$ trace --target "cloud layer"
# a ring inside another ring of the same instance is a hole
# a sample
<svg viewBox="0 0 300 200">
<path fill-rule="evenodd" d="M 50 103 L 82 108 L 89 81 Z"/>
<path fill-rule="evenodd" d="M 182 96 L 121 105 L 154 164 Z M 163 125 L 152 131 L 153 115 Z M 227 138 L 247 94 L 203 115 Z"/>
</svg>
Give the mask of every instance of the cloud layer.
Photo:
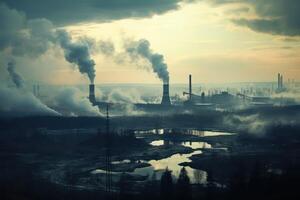
<svg viewBox="0 0 300 200">
<path fill-rule="evenodd" d="M 139 18 L 150 17 L 156 14 L 162 14 L 168 11 L 179 9 L 183 2 L 187 3 L 203 1 L 209 3 L 214 6 L 236 4 L 240 4 L 247 5 L 255 10 L 257 16 L 255 19 L 251 18 L 236 18 L 232 20 L 236 25 L 245 26 L 255 31 L 278 35 L 292 36 L 296 36 L 300 35 L 300 15 L 298 9 L 300 6 L 300 1 L 296 0 L 261 0 L 257 1 L 251 0 L 150 0 L 87 0 L 67 0 L 63 1 L 57 0 L 29 0 L 25 1 L 21 0 L 0 0 L 10 8 L 17 9 L 10 13 L 15 20 L 13 24 L 7 23 L 5 16 L 8 11 L 2 8 L 4 4 L 0 5 L 0 26 L 5 28 L 3 33 L 8 37 L 7 31 L 13 32 L 17 29 L 24 26 L 24 14 L 31 20 L 40 19 L 46 19 L 51 21 L 57 26 L 88 22 L 105 22 L 122 19 L 133 18 Z M 247 12 L 250 10 L 244 7 L 241 9 L 234 9 L 231 11 L 238 15 L 237 11 Z M 33 27 L 40 26 L 39 21 L 35 22 L 31 22 Z M 0 48 L 3 43 L 10 40 L 0 40 Z M 49 28 L 50 24 L 39 28 Z M 17 11 L 21 11 L 20 15 Z M 33 30 L 38 31 L 39 29 Z"/>
<path fill-rule="evenodd" d="M 128 18 L 135 18 L 148 17 L 157 14 L 165 13 L 170 10 L 176 9 L 180 6 L 178 4 L 181 0 L 107 0 L 63 0 L 65 1 L 57 0 L 18 0 L 1 0 L 9 6 L 25 13 L 30 19 L 41 18 L 47 18 L 57 25 L 64 25 L 74 23 L 95 21 L 102 22 Z"/>
<path fill-rule="evenodd" d="M 240 18 L 232 20 L 235 24 L 241 26 L 245 26 L 255 31 L 267 33 L 275 35 L 296 36 L 300 36 L 300 14 L 299 9 L 300 5 L 300 1 L 296 0 L 234 0 L 206 0 L 214 5 L 220 5 L 237 3 L 241 3 L 246 4 L 254 8 L 257 16 L 255 19 L 251 18 Z"/>
</svg>

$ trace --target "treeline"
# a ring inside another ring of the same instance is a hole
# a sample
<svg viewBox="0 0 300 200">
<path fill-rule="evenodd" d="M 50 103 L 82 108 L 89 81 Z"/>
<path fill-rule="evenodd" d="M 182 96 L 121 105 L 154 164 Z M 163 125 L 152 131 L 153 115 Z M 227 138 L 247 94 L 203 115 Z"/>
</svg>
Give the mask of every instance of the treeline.
<svg viewBox="0 0 300 200">
<path fill-rule="evenodd" d="M 300 165 L 289 165 L 285 170 L 273 169 L 267 169 L 266 167 L 258 163 L 249 171 L 245 171 L 246 168 L 241 165 L 237 171 L 230 178 L 227 185 L 223 185 L 216 183 L 212 174 L 208 175 L 207 180 L 207 184 L 191 184 L 190 179 L 185 168 L 182 168 L 177 180 L 173 179 L 172 172 L 166 169 L 162 176 L 160 181 L 151 180 L 145 185 L 143 190 L 138 194 L 132 194 L 132 192 L 126 192 L 130 190 L 130 184 L 127 184 L 125 180 L 121 178 L 120 193 L 115 199 L 127 200 L 128 199 L 142 199 L 151 200 L 155 199 L 166 200 L 192 200 L 196 199 L 209 200 L 242 200 L 240 199 L 248 200 L 259 199 L 270 200 L 293 199 L 300 199 L 300 192 L 298 188 L 298 184 L 300 180 Z M 221 165 L 219 170 L 222 170 Z"/>
<path fill-rule="evenodd" d="M 216 182 L 212 174 L 207 177 L 207 184 L 191 184 L 189 176 L 185 168 L 182 168 L 177 179 L 174 179 L 170 170 L 166 169 L 159 181 L 155 178 L 151 179 L 138 190 L 132 191 L 132 185 L 128 181 L 125 174 L 120 177 L 118 190 L 115 190 L 108 195 L 102 189 L 96 190 L 82 189 L 70 186 L 57 185 L 44 180 L 35 178 L 33 166 L 25 166 L 18 168 L 19 164 L 17 160 L 12 159 L 2 162 L 0 178 L 0 199 L 4 200 L 9 199 L 29 199 L 33 200 L 38 199 L 50 200 L 51 199 L 94 200 L 98 199 L 133 200 L 137 199 L 150 200 L 217 200 L 248 200 L 259 199 L 270 200 L 293 199 L 300 199 L 300 193 L 299 188 L 300 174 L 299 165 L 290 164 L 287 168 L 282 170 L 268 169 L 264 166 L 258 163 L 251 171 L 245 171 L 243 166 L 240 166 L 238 171 L 231 176 L 227 185 L 221 185 Z"/>
</svg>

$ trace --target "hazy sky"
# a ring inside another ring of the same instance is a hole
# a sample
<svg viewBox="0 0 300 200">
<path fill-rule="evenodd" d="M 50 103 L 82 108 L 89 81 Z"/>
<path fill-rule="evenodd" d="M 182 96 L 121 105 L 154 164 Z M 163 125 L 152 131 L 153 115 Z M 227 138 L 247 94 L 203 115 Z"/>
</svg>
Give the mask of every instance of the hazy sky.
<svg viewBox="0 0 300 200">
<path fill-rule="evenodd" d="M 183 1 L 177 0 L 89 0 L 85 1 L 75 0 L 60 1 L 56 0 L 0 0 L 0 50 L 1 78 L 5 80 L 6 63 L 12 59 L 16 61 L 16 69 L 29 81 L 37 81 L 55 84 L 75 84 L 88 83 L 87 76 L 80 73 L 76 67 L 65 60 L 63 52 L 48 32 L 58 28 L 67 30 L 74 40 L 84 38 L 92 43 L 104 41 L 114 45 L 113 55 L 101 52 L 94 47 L 90 49 L 91 57 L 95 62 L 96 75 L 95 83 L 160 83 L 156 75 L 139 64 L 117 60 L 123 55 L 123 47 L 130 41 L 145 39 L 149 41 L 152 51 L 163 55 L 169 71 L 171 83 L 182 83 L 187 82 L 188 74 L 193 74 L 193 81 L 198 83 L 205 82 L 237 82 L 260 81 L 275 81 L 279 71 L 287 78 L 300 80 L 300 14 L 297 10 L 300 6 L 300 1 L 294 0 L 187 0 Z"/>
</svg>

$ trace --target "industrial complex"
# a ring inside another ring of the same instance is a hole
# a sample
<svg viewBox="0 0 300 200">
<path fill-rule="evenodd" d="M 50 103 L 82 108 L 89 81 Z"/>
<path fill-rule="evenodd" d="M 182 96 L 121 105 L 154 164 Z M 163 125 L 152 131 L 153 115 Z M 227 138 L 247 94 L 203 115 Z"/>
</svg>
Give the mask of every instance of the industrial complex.
<svg viewBox="0 0 300 200">
<path fill-rule="evenodd" d="M 134 109 L 149 112 L 171 111 L 186 110 L 211 109 L 221 108 L 224 109 L 230 109 L 234 107 L 241 106 L 271 106 L 281 104 L 293 104 L 294 102 L 287 98 L 282 97 L 278 98 L 273 96 L 272 94 L 279 94 L 285 91 L 286 89 L 283 82 L 283 74 L 278 73 L 277 87 L 275 90 L 273 84 L 271 89 L 266 89 L 262 94 L 258 94 L 258 92 L 255 92 L 255 88 L 242 89 L 235 91 L 226 90 L 208 91 L 207 95 L 204 90 L 197 94 L 193 93 L 192 88 L 192 76 L 190 73 L 189 78 L 188 91 L 183 91 L 183 96 L 188 98 L 175 102 L 171 102 L 170 93 L 170 87 L 169 82 L 164 82 L 162 86 L 163 90 L 162 94 L 161 103 L 134 103 L 133 105 Z M 109 105 L 111 109 L 120 109 L 125 106 L 125 103 L 116 103 L 105 101 L 97 101 L 95 90 L 95 84 L 89 84 L 89 100 L 94 106 L 98 106 L 100 110 L 105 110 L 106 106 Z"/>
</svg>

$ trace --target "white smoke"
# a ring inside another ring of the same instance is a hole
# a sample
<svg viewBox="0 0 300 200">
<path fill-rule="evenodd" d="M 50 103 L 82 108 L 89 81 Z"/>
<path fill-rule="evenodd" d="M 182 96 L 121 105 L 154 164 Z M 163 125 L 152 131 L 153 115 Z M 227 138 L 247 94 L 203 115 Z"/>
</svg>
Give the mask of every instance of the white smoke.
<svg viewBox="0 0 300 200">
<path fill-rule="evenodd" d="M 57 94 L 53 97 L 50 103 L 55 109 L 60 111 L 63 115 L 70 116 L 99 116 L 103 115 L 99 112 L 99 110 L 97 106 L 93 106 L 89 100 L 84 93 L 79 90 L 78 88 L 73 87 L 69 87 L 67 88 L 63 88 L 59 90 Z"/>
<path fill-rule="evenodd" d="M 294 88 L 295 89 L 290 89 L 283 92 L 278 93 L 274 93 L 271 97 L 274 99 L 280 100 L 279 101 L 279 102 L 289 99 L 290 101 L 294 101 L 294 102 L 299 104 L 300 102 L 300 91 L 298 89 Z M 283 101 L 282 103 L 284 103 Z"/>
<path fill-rule="evenodd" d="M 298 123 L 299 115 L 297 116 L 293 116 L 281 118 L 279 117 L 273 118 L 272 116 L 266 117 L 268 116 L 262 116 L 259 114 L 243 115 L 233 114 L 229 114 L 223 118 L 223 125 L 227 128 L 240 132 L 251 134 L 260 137 L 264 136 L 267 133 L 268 129 L 274 126 L 281 125 L 288 125 L 292 126 L 297 124 Z"/>
<path fill-rule="evenodd" d="M 266 128 L 269 123 L 268 121 L 262 120 L 258 114 L 254 114 L 254 115 L 243 116 L 239 115 L 233 115 L 225 116 L 223 120 L 223 125 L 224 123 L 226 127 L 232 128 L 236 130 L 245 132 L 258 135 L 264 134 L 266 130 Z"/>
<path fill-rule="evenodd" d="M 137 91 L 133 89 L 128 90 L 124 91 L 120 89 L 112 89 L 114 90 L 110 91 L 106 98 L 108 102 L 117 103 L 125 103 L 129 104 L 138 103 L 145 103 L 143 99 L 141 97 L 138 91 Z"/>
<path fill-rule="evenodd" d="M 5 116 L 56 116 L 60 115 L 59 113 L 45 105 L 30 92 L 26 90 L 21 88 L 11 87 L 10 88 L 1 86 L 0 89 L 1 102 L 0 105 L 0 113 L 5 114 Z"/>
<path fill-rule="evenodd" d="M 60 115 L 59 113 L 45 105 L 30 92 L 25 89 L 24 80 L 20 74 L 16 72 L 15 67 L 15 63 L 11 61 L 8 65 L 7 69 L 10 80 L 16 85 L 9 87 L 4 84 L 0 85 L 0 97 L 1 95 L 0 111 L 1 115 L 3 114 L 7 116 L 16 116 L 49 115 Z"/>
</svg>

